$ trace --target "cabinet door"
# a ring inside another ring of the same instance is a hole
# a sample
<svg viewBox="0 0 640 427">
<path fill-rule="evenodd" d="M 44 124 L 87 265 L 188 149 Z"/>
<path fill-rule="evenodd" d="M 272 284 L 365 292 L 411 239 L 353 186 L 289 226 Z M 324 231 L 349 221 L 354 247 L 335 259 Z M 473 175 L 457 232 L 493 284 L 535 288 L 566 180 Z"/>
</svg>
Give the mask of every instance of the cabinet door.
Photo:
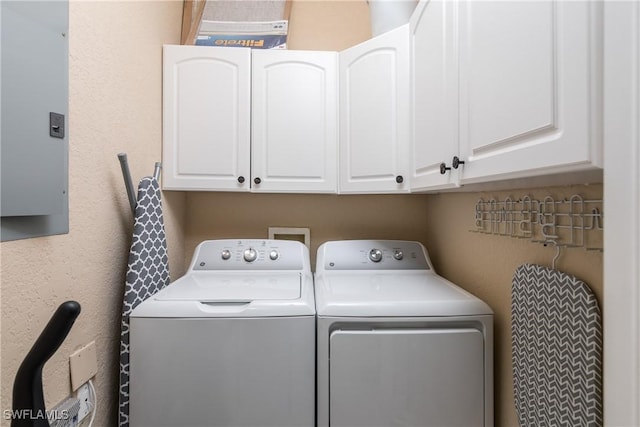
<svg viewBox="0 0 640 427">
<path fill-rule="evenodd" d="M 408 24 L 339 53 L 340 99 L 340 193 L 374 193 L 405 192 L 409 191 L 409 138 L 410 114 L 409 95 L 409 31 Z"/>
<path fill-rule="evenodd" d="M 600 166 L 601 162 L 600 72 L 601 50 L 601 1 L 460 1 L 460 122 L 461 156 L 465 162 L 462 178 L 464 183 L 534 175 Z"/>
<path fill-rule="evenodd" d="M 189 46 L 164 46 L 164 75 L 163 184 L 164 189 L 185 190 L 223 190 L 248 191 L 250 172 L 250 49 Z"/>
<path fill-rule="evenodd" d="M 451 169 L 441 175 L 440 166 L 444 162 L 450 168 L 454 156 L 459 155 L 458 106 L 457 2 L 446 0 L 433 0 L 419 2 L 410 22 L 411 28 L 412 70 L 411 76 L 412 86 L 412 171 L 411 186 L 413 191 L 455 187 L 458 183 L 459 169 Z"/>
<path fill-rule="evenodd" d="M 337 60 L 336 52 L 253 50 L 252 59 L 252 192 L 289 192 L 306 193 L 315 192 L 336 193 L 337 135 Z"/>
</svg>

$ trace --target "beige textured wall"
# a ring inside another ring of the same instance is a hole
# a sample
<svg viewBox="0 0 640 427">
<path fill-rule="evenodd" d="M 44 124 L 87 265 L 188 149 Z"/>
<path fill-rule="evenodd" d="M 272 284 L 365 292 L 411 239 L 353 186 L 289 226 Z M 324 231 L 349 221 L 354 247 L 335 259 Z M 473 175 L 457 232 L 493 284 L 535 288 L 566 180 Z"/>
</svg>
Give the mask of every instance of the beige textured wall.
<svg viewBox="0 0 640 427">
<path fill-rule="evenodd" d="M 368 5 L 365 0 L 293 0 L 291 14 L 287 44 L 289 49 L 304 50 L 332 50 L 339 51 L 365 41 L 371 37 L 371 28 Z"/>
<path fill-rule="evenodd" d="M 12 242 L 1 243 L 2 277 L 1 326 L 2 392 L 1 409 L 11 408 L 11 393 L 14 375 L 21 361 L 58 305 L 70 298 L 79 301 L 83 310 L 65 342 L 45 367 L 44 378 L 47 406 L 51 407 L 70 394 L 69 354 L 93 340 L 97 343 L 99 372 L 95 380 L 99 400 L 96 427 L 116 425 L 116 415 L 120 317 L 124 278 L 132 228 L 132 220 L 116 154 L 127 151 L 134 182 L 153 171 L 154 162 L 161 159 L 161 45 L 179 42 L 182 2 L 71 1 L 69 38 L 69 166 L 70 234 Z M 166 193 L 164 197 L 165 225 L 169 240 L 170 268 L 175 278 L 183 273 L 183 233 L 185 198 L 182 193 Z"/>
<path fill-rule="evenodd" d="M 347 196 L 325 195 L 261 194 L 233 193 L 193 193 L 188 195 L 185 247 L 185 263 L 189 261 L 197 244 L 203 240 L 225 238 L 268 238 L 268 227 L 309 227 L 311 231 L 311 248 L 312 266 L 315 266 L 315 254 L 319 245 L 328 240 L 375 238 L 382 239 L 411 239 L 426 242 L 427 195 L 359 195 Z"/>
<path fill-rule="evenodd" d="M 474 228 L 475 204 L 479 198 L 502 200 L 506 197 L 517 199 L 527 194 L 538 199 L 550 194 L 556 199 L 567 198 L 576 193 L 586 198 L 602 199 L 602 184 L 587 186 L 576 186 L 480 193 L 451 193 L 427 196 L 427 239 L 426 244 L 437 272 L 487 302 L 494 309 L 495 335 L 495 411 L 497 427 L 517 426 L 512 387 L 510 325 L 510 289 L 512 277 L 517 267 L 525 262 L 549 266 L 555 254 L 555 248 L 521 239 L 468 232 Z M 602 253 L 572 248 L 562 250 L 556 268 L 577 277 L 589 284 L 602 304 L 603 277 Z"/>
</svg>

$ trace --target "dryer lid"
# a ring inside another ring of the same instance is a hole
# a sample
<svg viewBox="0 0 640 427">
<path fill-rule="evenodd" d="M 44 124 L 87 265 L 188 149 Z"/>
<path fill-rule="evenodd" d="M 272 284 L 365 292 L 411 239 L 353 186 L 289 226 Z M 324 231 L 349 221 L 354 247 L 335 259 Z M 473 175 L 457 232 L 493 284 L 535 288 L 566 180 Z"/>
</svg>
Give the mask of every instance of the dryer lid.
<svg viewBox="0 0 640 427">
<path fill-rule="evenodd" d="M 252 274 L 232 272 L 192 272 L 171 284 L 153 297 L 157 301 L 188 301 L 211 302 L 249 302 L 259 300 L 292 300 L 299 299 L 301 294 L 301 284 L 302 278 L 300 273 L 283 273 L 261 272 L 257 274 Z"/>
<path fill-rule="evenodd" d="M 492 314 L 491 309 L 481 300 L 431 271 L 386 272 L 367 272 L 355 271 L 327 274 L 316 277 L 316 296 L 317 312 L 318 316 L 347 317 L 413 317 L 436 316 L 458 316 Z"/>
</svg>

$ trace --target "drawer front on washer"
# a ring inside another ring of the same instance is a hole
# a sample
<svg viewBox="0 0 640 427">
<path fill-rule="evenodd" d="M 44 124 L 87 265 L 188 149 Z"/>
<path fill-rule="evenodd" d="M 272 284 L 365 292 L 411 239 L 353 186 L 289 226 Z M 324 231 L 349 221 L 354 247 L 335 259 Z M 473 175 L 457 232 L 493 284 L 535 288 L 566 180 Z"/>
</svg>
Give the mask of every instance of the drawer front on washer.
<svg viewBox="0 0 640 427">
<path fill-rule="evenodd" d="M 337 330 L 330 335 L 330 427 L 410 426 L 415 427 L 471 427 L 484 425 L 484 380 L 483 337 L 481 331 L 470 329 L 411 329 Z"/>
</svg>

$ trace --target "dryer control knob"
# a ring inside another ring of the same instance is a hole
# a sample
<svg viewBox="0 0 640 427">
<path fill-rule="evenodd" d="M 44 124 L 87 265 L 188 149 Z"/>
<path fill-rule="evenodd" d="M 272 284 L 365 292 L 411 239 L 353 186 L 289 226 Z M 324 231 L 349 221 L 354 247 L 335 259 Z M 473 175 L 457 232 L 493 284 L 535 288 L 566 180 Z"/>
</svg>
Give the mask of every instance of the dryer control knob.
<svg viewBox="0 0 640 427">
<path fill-rule="evenodd" d="M 378 249 L 372 249 L 369 253 L 369 259 L 374 262 L 380 262 L 382 258 L 382 252 Z"/>
<path fill-rule="evenodd" d="M 258 255 L 256 250 L 252 249 L 254 248 L 248 248 L 250 249 L 246 249 L 243 254 L 244 260 L 248 262 L 252 262 L 256 260 Z"/>
<path fill-rule="evenodd" d="M 269 256 L 270 259 L 275 261 L 276 260 L 279 258 L 279 254 L 277 250 L 271 250 Z"/>
<path fill-rule="evenodd" d="M 231 252 L 227 249 L 226 249 L 221 252 L 221 257 L 223 260 L 227 260 L 230 259 L 231 255 Z"/>
<path fill-rule="evenodd" d="M 402 260 L 403 258 L 403 252 L 399 250 L 395 250 L 394 253 L 393 257 L 397 260 Z"/>
</svg>

